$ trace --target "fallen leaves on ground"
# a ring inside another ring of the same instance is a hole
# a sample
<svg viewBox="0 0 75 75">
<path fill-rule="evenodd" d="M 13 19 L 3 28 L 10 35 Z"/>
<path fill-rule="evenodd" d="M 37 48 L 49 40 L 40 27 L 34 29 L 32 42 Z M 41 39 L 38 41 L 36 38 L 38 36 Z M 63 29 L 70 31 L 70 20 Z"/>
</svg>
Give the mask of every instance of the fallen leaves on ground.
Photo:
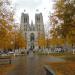
<svg viewBox="0 0 75 75">
<path fill-rule="evenodd" d="M 56 75 L 75 75 L 75 62 L 55 62 L 53 63 L 48 63 L 48 66 L 49 64 L 51 68 L 55 71 Z"/>
<path fill-rule="evenodd" d="M 7 73 L 11 71 L 14 67 L 14 65 L 12 64 L 6 64 L 4 65 L 0 65 L 0 75 L 7 75 Z"/>
</svg>

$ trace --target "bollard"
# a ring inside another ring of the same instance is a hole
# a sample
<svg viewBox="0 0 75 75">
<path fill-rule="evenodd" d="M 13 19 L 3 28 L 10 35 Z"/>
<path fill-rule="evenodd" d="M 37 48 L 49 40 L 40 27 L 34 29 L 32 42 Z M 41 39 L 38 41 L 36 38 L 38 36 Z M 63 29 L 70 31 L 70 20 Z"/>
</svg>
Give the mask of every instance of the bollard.
<svg viewBox="0 0 75 75">
<path fill-rule="evenodd" d="M 9 58 L 9 64 L 11 64 L 11 58 Z"/>
</svg>

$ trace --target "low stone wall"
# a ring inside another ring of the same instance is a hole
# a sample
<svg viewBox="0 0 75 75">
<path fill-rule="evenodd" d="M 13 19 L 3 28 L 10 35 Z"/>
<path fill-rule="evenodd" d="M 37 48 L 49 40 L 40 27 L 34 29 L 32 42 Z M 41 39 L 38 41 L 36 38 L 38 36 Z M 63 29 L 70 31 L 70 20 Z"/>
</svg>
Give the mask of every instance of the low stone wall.
<svg viewBox="0 0 75 75">
<path fill-rule="evenodd" d="M 0 65 L 3 64 L 11 64 L 11 57 L 0 57 Z"/>
<path fill-rule="evenodd" d="M 45 65 L 44 68 L 46 72 L 46 75 L 55 75 L 54 71 L 47 65 Z"/>
</svg>

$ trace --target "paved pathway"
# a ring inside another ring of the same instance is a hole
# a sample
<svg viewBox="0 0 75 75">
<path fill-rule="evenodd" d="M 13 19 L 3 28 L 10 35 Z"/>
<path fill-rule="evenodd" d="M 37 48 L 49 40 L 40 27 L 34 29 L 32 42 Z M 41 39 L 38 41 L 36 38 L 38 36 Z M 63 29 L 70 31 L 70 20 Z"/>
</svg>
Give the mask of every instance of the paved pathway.
<svg viewBox="0 0 75 75">
<path fill-rule="evenodd" d="M 20 59 L 16 60 L 15 68 L 7 75 L 46 75 L 44 68 L 45 63 L 48 61 L 55 61 L 53 60 L 58 61 L 64 61 L 59 59 L 59 58 L 50 57 L 46 56 L 40 56 L 34 55 L 36 56 L 32 55 L 27 55 L 29 56 L 23 56 L 17 57 Z"/>
</svg>

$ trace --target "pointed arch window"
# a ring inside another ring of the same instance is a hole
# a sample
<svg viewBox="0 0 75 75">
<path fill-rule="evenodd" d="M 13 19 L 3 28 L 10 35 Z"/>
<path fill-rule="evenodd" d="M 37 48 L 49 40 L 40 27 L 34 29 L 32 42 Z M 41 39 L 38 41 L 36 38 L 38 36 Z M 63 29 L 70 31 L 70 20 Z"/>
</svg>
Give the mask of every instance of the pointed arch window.
<svg viewBox="0 0 75 75">
<path fill-rule="evenodd" d="M 40 22 L 40 17 L 37 17 L 37 21 Z"/>
<path fill-rule="evenodd" d="M 24 18 L 24 23 L 27 23 L 27 18 Z"/>
</svg>

